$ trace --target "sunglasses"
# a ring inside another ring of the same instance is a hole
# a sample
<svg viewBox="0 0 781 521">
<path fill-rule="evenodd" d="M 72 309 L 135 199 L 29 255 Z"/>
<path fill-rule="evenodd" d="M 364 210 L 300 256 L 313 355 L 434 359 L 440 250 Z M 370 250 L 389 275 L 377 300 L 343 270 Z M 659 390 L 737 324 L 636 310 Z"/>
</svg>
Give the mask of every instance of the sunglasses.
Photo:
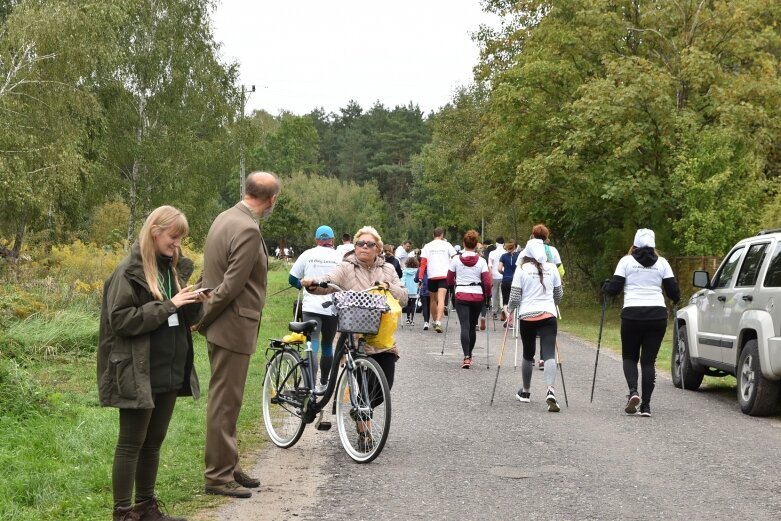
<svg viewBox="0 0 781 521">
<path fill-rule="evenodd" d="M 376 242 L 359 240 L 360 241 L 356 241 L 355 246 L 358 247 L 363 247 L 372 248 L 376 247 L 377 243 Z"/>
</svg>

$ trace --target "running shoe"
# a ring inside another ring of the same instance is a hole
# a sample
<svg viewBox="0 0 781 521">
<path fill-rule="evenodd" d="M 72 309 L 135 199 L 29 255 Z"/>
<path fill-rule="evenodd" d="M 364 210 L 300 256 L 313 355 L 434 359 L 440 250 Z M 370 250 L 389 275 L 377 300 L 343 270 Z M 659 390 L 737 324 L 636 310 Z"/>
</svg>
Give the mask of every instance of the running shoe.
<svg viewBox="0 0 781 521">
<path fill-rule="evenodd" d="M 548 406 L 548 412 L 559 412 L 560 408 L 555 396 L 553 389 L 549 387 L 547 393 L 546 398 L 546 402 Z"/>
<path fill-rule="evenodd" d="M 412 323 L 410 319 L 408 318 L 407 317 L 405 324 L 405 325 L 410 326 Z"/>
<path fill-rule="evenodd" d="M 423 329 L 425 331 L 429 330 L 429 324 L 428 322 L 424 322 Z"/>
<path fill-rule="evenodd" d="M 324 393 L 327 388 L 327 384 L 317 384 L 315 387 L 315 392 L 319 394 L 322 393 Z"/>
<path fill-rule="evenodd" d="M 520 402 L 525 403 L 529 403 L 530 401 L 530 392 L 527 392 L 521 390 L 517 392 L 516 397 Z"/>
<path fill-rule="evenodd" d="M 645 417 L 651 417 L 651 415 L 650 404 L 646 403 L 642 403 L 640 407 L 640 411 L 639 415 Z"/>
<path fill-rule="evenodd" d="M 440 321 L 435 321 L 434 324 L 434 328 L 437 333 L 443 333 L 443 329 Z"/>
<path fill-rule="evenodd" d="M 625 407 L 625 413 L 631 415 L 636 414 L 638 410 L 638 406 L 641 400 L 637 392 L 632 392 L 627 396 L 628 400 Z"/>
<path fill-rule="evenodd" d="M 539 370 L 544 370 L 545 366 L 545 361 L 541 359 L 539 359 L 537 365 Z"/>
<path fill-rule="evenodd" d="M 471 365 L 471 359 L 468 357 L 464 357 L 461 368 L 464 369 L 469 369 Z"/>
</svg>

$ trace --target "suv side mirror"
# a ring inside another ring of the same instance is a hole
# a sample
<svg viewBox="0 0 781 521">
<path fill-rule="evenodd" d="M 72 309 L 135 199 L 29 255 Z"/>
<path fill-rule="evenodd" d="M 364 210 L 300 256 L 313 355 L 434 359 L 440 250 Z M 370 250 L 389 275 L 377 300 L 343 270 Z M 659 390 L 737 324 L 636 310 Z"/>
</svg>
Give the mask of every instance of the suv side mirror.
<svg viewBox="0 0 781 521">
<path fill-rule="evenodd" d="M 706 271 L 694 271 L 692 279 L 692 283 L 694 287 L 701 288 L 709 288 L 709 273 Z"/>
</svg>

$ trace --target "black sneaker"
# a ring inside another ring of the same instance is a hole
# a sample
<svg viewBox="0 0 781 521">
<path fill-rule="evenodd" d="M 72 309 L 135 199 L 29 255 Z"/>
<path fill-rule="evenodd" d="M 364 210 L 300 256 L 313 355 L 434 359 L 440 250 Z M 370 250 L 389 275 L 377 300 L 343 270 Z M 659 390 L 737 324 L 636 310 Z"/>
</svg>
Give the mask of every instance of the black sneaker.
<svg viewBox="0 0 781 521">
<path fill-rule="evenodd" d="M 370 452 L 374 447 L 374 440 L 371 434 L 367 432 L 363 432 L 365 433 L 360 433 L 357 441 L 357 445 L 358 449 L 362 452 Z"/>
<path fill-rule="evenodd" d="M 559 412 L 560 408 L 555 396 L 553 389 L 549 388 L 547 392 L 546 398 L 546 402 L 548 406 L 548 412 Z"/>
<path fill-rule="evenodd" d="M 639 415 L 645 417 L 651 417 L 651 415 L 650 404 L 644 403 L 640 405 L 640 411 Z"/>
<path fill-rule="evenodd" d="M 520 402 L 525 403 L 529 403 L 530 401 L 530 392 L 522 391 L 522 390 L 517 392 L 516 397 Z"/>
<path fill-rule="evenodd" d="M 637 408 L 641 400 L 637 392 L 632 392 L 627 396 L 628 400 L 624 409 L 626 414 L 633 415 L 637 413 Z"/>
</svg>

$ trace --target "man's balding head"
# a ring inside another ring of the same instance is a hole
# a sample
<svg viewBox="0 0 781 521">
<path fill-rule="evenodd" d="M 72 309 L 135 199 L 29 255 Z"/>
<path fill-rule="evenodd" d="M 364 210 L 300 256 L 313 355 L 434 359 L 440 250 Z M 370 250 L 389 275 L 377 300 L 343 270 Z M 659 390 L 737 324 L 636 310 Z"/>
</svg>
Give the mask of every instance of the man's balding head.
<svg viewBox="0 0 781 521">
<path fill-rule="evenodd" d="M 269 200 L 280 192 L 281 184 L 279 180 L 273 173 L 257 171 L 249 174 L 246 179 L 245 186 L 245 195 L 249 196 L 261 202 Z"/>
</svg>

